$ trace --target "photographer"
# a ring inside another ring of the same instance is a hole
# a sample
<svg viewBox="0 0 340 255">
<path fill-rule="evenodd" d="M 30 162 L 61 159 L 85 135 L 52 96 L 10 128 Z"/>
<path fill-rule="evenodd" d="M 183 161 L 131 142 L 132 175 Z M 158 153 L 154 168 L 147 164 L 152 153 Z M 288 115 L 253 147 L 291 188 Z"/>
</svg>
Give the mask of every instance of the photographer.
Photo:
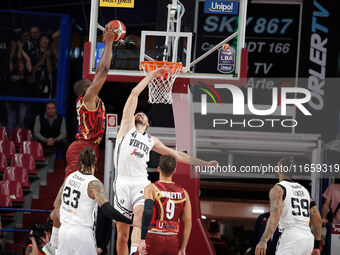
<svg viewBox="0 0 340 255">
<path fill-rule="evenodd" d="M 23 252 L 22 254 L 25 255 L 44 255 L 46 254 L 42 251 L 42 247 L 48 243 L 50 239 L 50 235 L 45 225 L 41 224 L 32 224 L 30 233 L 26 236 Z"/>
</svg>

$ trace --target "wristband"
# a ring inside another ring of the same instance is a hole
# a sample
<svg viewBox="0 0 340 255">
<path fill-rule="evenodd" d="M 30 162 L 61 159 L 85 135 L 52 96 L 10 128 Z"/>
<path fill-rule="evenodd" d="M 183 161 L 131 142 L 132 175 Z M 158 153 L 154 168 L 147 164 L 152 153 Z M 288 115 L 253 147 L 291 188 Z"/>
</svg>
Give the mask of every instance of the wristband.
<svg viewBox="0 0 340 255">
<path fill-rule="evenodd" d="M 314 249 L 320 249 L 320 245 L 321 241 L 319 240 L 314 240 Z"/>
</svg>

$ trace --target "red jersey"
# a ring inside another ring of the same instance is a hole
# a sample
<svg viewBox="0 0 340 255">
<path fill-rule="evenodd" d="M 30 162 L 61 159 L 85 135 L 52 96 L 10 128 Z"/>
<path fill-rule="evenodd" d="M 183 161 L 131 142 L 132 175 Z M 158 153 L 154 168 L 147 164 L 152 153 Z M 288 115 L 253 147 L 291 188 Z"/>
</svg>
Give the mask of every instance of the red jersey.
<svg viewBox="0 0 340 255">
<path fill-rule="evenodd" d="M 76 109 L 78 122 L 78 132 L 76 135 L 76 139 L 81 140 L 90 140 L 95 143 L 99 144 L 102 139 L 104 133 L 106 113 L 104 104 L 100 98 L 98 97 L 96 108 L 95 110 L 91 110 L 87 109 L 82 97 L 78 97 L 76 105 Z"/>
<path fill-rule="evenodd" d="M 156 195 L 153 210 L 153 216 L 150 224 L 149 231 L 155 233 L 155 232 L 164 233 L 178 233 L 180 225 L 180 219 L 182 215 L 184 208 L 186 199 L 184 189 L 177 184 L 172 182 L 171 183 L 156 181 L 158 182 L 153 183 L 155 190 Z"/>
</svg>

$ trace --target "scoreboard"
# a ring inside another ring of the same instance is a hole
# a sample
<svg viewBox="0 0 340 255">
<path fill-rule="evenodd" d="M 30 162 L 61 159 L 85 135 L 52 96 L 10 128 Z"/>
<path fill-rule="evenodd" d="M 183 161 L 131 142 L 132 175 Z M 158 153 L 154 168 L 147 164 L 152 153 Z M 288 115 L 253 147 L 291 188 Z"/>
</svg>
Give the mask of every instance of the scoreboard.
<svg viewBox="0 0 340 255">
<path fill-rule="evenodd" d="M 301 4 L 253 4 L 249 3 L 247 11 L 246 32 L 246 41 L 245 48 L 249 50 L 248 61 L 248 77 L 287 77 L 292 78 L 297 77 L 298 67 L 299 41 L 300 42 L 299 32 L 301 28 Z M 210 14 L 204 13 L 204 1 L 198 1 L 198 6 L 196 16 L 196 22 L 195 31 L 196 37 L 195 58 L 203 54 L 227 37 L 235 32 L 238 20 L 238 15 L 226 15 Z M 213 65 L 209 66 L 196 64 L 196 71 L 200 72 L 217 73 L 216 66 Z M 209 61 L 217 61 L 217 57 L 213 54 L 211 54 Z M 237 37 L 228 44 L 236 47 Z"/>
</svg>

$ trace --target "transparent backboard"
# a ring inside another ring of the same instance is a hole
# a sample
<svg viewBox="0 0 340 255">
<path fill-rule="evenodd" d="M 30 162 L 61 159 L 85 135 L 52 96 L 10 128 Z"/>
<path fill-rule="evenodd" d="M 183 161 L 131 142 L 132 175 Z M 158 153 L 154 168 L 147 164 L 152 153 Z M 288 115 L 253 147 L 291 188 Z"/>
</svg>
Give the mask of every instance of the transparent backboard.
<svg viewBox="0 0 340 255">
<path fill-rule="evenodd" d="M 140 70 L 139 62 L 148 60 L 178 62 L 183 64 L 183 71 L 177 79 L 175 83 L 195 84 L 196 82 L 208 84 L 224 83 L 230 81 L 239 82 L 242 78 L 246 78 L 247 68 L 247 52 L 244 48 L 247 0 L 229 1 L 207 1 L 199 0 L 193 1 L 185 0 L 180 3 L 176 1 L 156 1 L 155 9 L 147 14 L 150 19 L 154 14 L 154 24 L 148 27 L 144 23 L 129 25 L 129 17 L 135 16 L 139 13 L 146 15 L 142 5 L 135 3 L 134 9 L 99 7 L 99 0 L 92 0 L 89 42 L 84 47 L 84 63 L 83 74 L 84 78 L 92 79 L 104 45 L 100 40 L 102 32 L 97 28 L 104 27 L 108 21 L 101 18 L 110 16 L 102 14 L 111 12 L 115 14 L 113 19 L 118 19 L 125 23 L 127 30 L 124 42 L 117 43 L 113 50 L 112 62 L 108 77 L 108 81 L 138 82 L 145 75 Z M 131 15 L 120 16 L 119 12 L 131 13 Z M 174 14 L 177 10 L 178 14 Z"/>
</svg>

